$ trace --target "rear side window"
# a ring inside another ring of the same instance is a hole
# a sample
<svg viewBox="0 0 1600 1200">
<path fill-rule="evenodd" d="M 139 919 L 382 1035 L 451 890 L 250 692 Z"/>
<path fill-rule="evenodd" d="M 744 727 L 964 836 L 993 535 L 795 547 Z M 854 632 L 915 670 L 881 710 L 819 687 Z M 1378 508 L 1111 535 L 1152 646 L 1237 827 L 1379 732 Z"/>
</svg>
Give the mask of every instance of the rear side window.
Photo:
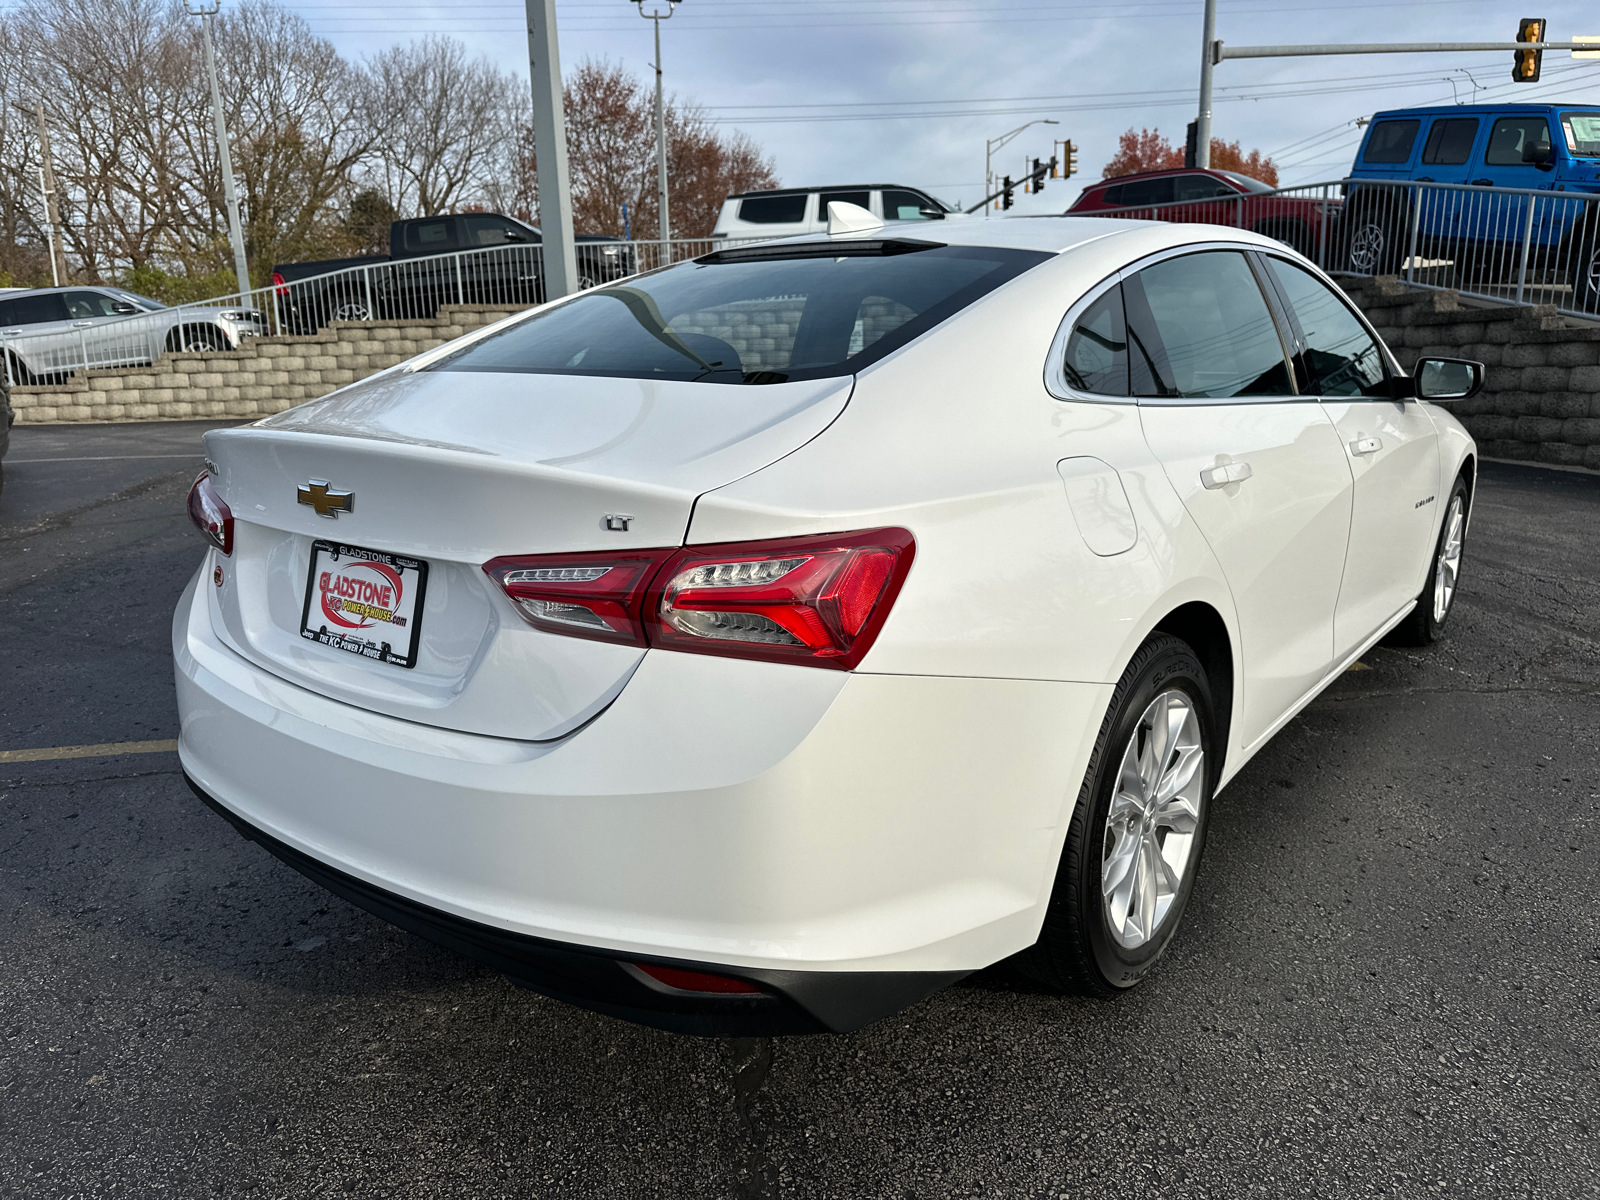
<svg viewBox="0 0 1600 1200">
<path fill-rule="evenodd" d="M 870 211 L 870 192 L 866 190 L 857 191 L 839 191 L 819 193 L 817 215 L 817 220 L 826 220 L 828 215 L 828 204 L 832 202 L 849 203 Z"/>
<path fill-rule="evenodd" d="M 1064 353 L 1063 372 L 1066 383 L 1075 390 L 1098 395 L 1129 396 L 1129 370 L 1122 294 L 1120 285 L 1115 285 L 1082 312 L 1070 332 Z"/>
<path fill-rule="evenodd" d="M 1310 273 L 1283 260 L 1268 256 L 1268 262 L 1294 313 L 1306 346 L 1303 353 L 1316 393 L 1326 396 L 1390 396 L 1378 343 L 1332 290 Z"/>
<path fill-rule="evenodd" d="M 1406 119 L 1375 122 L 1369 135 L 1363 158 L 1364 162 L 1378 164 L 1399 164 L 1409 161 L 1420 124 L 1420 119 Z"/>
<path fill-rule="evenodd" d="M 1132 379 L 1135 395 L 1220 399 L 1243 396 L 1285 396 L 1294 394 L 1282 342 L 1257 280 L 1243 255 L 1229 250 L 1186 255 L 1160 262 L 1137 273 L 1124 283 L 1131 356 Z"/>
<path fill-rule="evenodd" d="M 774 224 L 797 223 L 804 220 L 808 195 L 803 194 L 749 197 L 740 202 L 739 220 L 755 224 Z"/>
<path fill-rule="evenodd" d="M 1600 157 L 1600 113 L 1587 113 L 1565 112 L 1560 118 L 1570 154 L 1581 157 Z"/>
<path fill-rule="evenodd" d="M 21 297 L 0 302 L 0 325 L 23 325 L 68 320 L 67 310 L 60 294 L 47 294 Z"/>
<path fill-rule="evenodd" d="M 1430 130 L 1422 156 L 1422 163 L 1432 165 L 1460 165 L 1468 162 L 1477 133 L 1479 122 L 1474 118 L 1449 118 L 1435 121 Z"/>
<path fill-rule="evenodd" d="M 455 248 L 454 221 L 446 219 L 437 221 L 419 221 L 407 227 L 405 233 L 405 243 L 407 251 L 447 251 Z"/>
<path fill-rule="evenodd" d="M 1170 202 L 1173 198 L 1173 181 L 1170 176 L 1152 179 L 1136 180 L 1107 189 L 1104 202 L 1116 206 L 1142 206 Z"/>
<path fill-rule="evenodd" d="M 1538 161 L 1534 156 L 1540 147 L 1548 147 L 1550 142 L 1549 123 L 1543 115 L 1526 115 L 1499 118 L 1493 125 L 1485 153 L 1485 165 L 1521 165 Z"/>
<path fill-rule="evenodd" d="M 851 256 L 837 257 L 789 247 L 778 256 L 689 262 L 614 285 L 592 289 L 459 351 L 433 369 L 590 375 L 757 384 L 851 374 L 925 332 L 1001 284 L 1050 257 L 1048 253 L 997 248 L 942 246 L 893 252 L 894 242 L 889 253 L 868 252 L 864 243 Z"/>
</svg>

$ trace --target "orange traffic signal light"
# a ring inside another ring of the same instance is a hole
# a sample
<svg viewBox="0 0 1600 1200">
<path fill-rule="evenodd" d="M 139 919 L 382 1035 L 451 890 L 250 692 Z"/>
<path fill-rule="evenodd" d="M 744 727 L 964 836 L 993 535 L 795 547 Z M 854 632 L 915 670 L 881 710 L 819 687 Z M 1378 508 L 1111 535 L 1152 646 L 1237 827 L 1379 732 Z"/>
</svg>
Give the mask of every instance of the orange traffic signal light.
<svg viewBox="0 0 1600 1200">
<path fill-rule="evenodd" d="M 1520 50 L 1514 52 L 1512 79 L 1515 83 L 1536 83 L 1540 78 L 1542 50 Z M 1545 39 L 1546 20 L 1542 18 L 1525 18 L 1520 21 L 1516 41 L 1541 44 Z"/>
</svg>

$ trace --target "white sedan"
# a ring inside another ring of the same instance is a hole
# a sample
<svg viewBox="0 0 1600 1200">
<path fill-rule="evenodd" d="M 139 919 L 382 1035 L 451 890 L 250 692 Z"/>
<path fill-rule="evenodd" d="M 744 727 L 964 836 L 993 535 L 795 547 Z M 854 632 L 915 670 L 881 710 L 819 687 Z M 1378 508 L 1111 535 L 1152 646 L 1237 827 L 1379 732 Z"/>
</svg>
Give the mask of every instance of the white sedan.
<svg viewBox="0 0 1600 1200">
<path fill-rule="evenodd" d="M 534 309 L 322 399 L 243 428 L 211 432 L 189 510 L 212 546 L 179 605 L 173 626 L 183 766 L 196 792 L 246 835 L 340 895 L 562 1000 L 666 1028 L 712 1035 L 851 1030 L 1003 958 L 1060 988 L 1108 996 L 1139 983 L 1169 945 L 1191 895 L 1213 797 L 1284 724 L 1381 637 L 1430 643 L 1449 618 L 1473 491 L 1476 447 L 1436 400 L 1460 399 L 1482 386 L 1481 364 L 1425 359 L 1409 377 L 1329 279 L 1275 240 L 1216 227 L 1077 218 L 929 223 L 903 236 L 840 208 L 829 236 L 732 248 Z"/>
</svg>

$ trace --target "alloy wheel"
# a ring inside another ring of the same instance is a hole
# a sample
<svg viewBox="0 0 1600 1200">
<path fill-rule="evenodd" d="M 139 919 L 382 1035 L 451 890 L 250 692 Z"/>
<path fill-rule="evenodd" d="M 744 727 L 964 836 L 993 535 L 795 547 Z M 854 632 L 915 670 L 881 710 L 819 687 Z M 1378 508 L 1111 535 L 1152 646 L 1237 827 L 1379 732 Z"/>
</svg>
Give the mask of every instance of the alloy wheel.
<svg viewBox="0 0 1600 1200">
<path fill-rule="evenodd" d="M 1435 571 L 1435 581 L 1433 603 L 1433 619 L 1436 624 L 1442 624 L 1449 610 L 1455 593 L 1463 546 L 1464 510 L 1462 497 L 1458 495 L 1452 499 L 1444 521 L 1444 530 Z"/>
<path fill-rule="evenodd" d="M 1351 239 L 1349 253 L 1350 265 L 1358 271 L 1374 272 L 1382 258 L 1385 239 L 1382 227 L 1370 221 L 1358 228 Z"/>
<path fill-rule="evenodd" d="M 1204 753 L 1200 721 L 1193 702 L 1185 692 L 1173 688 L 1156 696 L 1141 716 L 1125 747 L 1106 820 L 1101 878 L 1103 909 L 1110 934 L 1123 948 L 1136 948 L 1150 941 L 1180 895 L 1186 875 L 1193 867 L 1195 837 L 1199 824 L 1204 782 Z"/>
<path fill-rule="evenodd" d="M 338 305 L 335 309 L 331 319 L 335 321 L 365 321 L 369 319 L 369 308 L 364 302 L 357 300 L 348 300 Z"/>
</svg>

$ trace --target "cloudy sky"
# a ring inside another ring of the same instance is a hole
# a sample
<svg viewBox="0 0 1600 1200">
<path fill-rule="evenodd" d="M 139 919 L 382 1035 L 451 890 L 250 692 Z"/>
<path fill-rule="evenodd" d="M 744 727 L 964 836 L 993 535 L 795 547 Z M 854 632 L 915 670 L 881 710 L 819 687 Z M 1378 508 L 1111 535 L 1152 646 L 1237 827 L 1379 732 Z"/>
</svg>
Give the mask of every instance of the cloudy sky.
<svg viewBox="0 0 1600 1200">
<path fill-rule="evenodd" d="M 1153 127 L 1180 143 L 1197 104 L 1201 0 L 685 0 L 662 28 L 667 90 L 699 102 L 715 120 L 748 133 L 772 156 L 786 185 L 894 181 L 925 186 L 952 202 L 973 203 L 982 196 L 985 142 L 1035 118 L 1060 122 L 1026 129 L 996 160 L 996 171 L 1019 174 L 1026 156 L 1049 157 L 1052 139 L 1071 138 L 1080 149 L 1080 177 L 1019 201 L 1016 211 L 1060 211 L 1114 154 L 1118 134 L 1130 127 Z M 1600 63 L 1547 52 L 1540 85 L 1511 85 L 1508 54 L 1431 54 L 1227 61 L 1216 69 L 1215 133 L 1272 155 L 1287 183 L 1339 178 L 1348 166 L 1359 135 L 1354 119 L 1388 107 L 1478 99 L 1600 101 Z M 1297 3 L 1293 0 L 1220 0 L 1217 35 L 1233 45 L 1512 39 L 1523 9 L 1477 0 L 1418 0 Z M 470 0 L 449 4 L 401 0 L 295 2 L 314 28 L 353 58 L 434 32 L 449 35 L 524 77 L 528 68 L 522 0 Z M 652 70 L 652 29 L 629 0 L 559 0 L 558 15 L 564 68 L 591 57 L 617 62 L 644 77 Z M 1600 8 L 1570 0 L 1546 0 L 1534 12 L 1549 19 L 1551 41 L 1600 32 Z"/>
</svg>

